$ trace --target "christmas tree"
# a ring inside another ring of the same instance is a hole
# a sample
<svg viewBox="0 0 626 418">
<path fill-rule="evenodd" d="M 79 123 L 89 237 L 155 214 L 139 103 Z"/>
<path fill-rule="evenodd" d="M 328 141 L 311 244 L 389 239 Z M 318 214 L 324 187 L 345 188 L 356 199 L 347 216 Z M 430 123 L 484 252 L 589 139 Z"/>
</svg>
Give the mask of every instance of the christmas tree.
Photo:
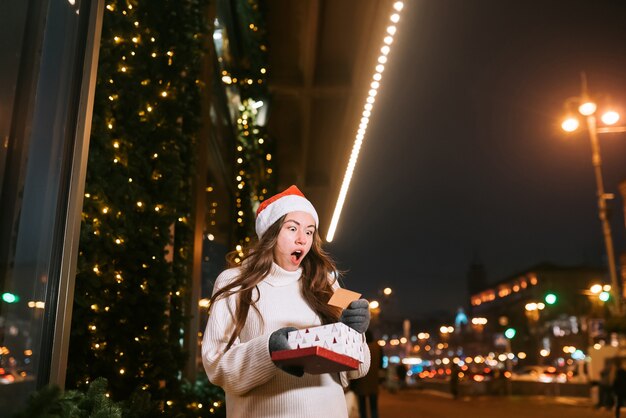
<svg viewBox="0 0 626 418">
<path fill-rule="evenodd" d="M 194 150 L 200 119 L 200 66 L 209 32 L 205 0 L 146 1 L 108 0 L 104 15 L 83 213 L 67 378 L 67 387 L 84 388 L 99 376 L 107 378 L 112 399 L 125 399 L 136 390 L 145 391 L 164 410 L 177 408 L 176 401 L 181 392 L 181 374 L 185 358 L 181 342 L 184 319 L 185 282 L 190 273 L 191 231 L 189 223 L 192 197 L 191 183 L 194 173 Z"/>
<path fill-rule="evenodd" d="M 123 416 L 148 416 L 155 411 L 168 416 L 211 416 L 224 414 L 223 393 L 204 377 L 192 384 L 181 379 L 186 356 L 182 345 L 186 317 L 196 312 L 185 312 L 186 284 L 190 274 L 192 236 L 191 211 L 195 148 L 201 120 L 201 88 L 212 84 L 200 78 L 200 69 L 215 29 L 209 26 L 206 0 L 149 1 L 109 0 L 106 4 L 103 25 L 82 222 L 67 379 L 67 387 L 86 390 L 99 376 L 108 379 L 108 392 L 113 400 L 124 401 Z M 232 59 L 217 59 L 222 88 L 239 98 L 231 113 L 236 132 L 233 142 L 235 161 L 226 163 L 232 167 L 234 187 L 232 223 L 234 243 L 227 242 L 241 252 L 254 234 L 254 210 L 265 197 L 274 193 L 272 143 L 259 119 L 260 107 L 268 105 L 266 51 L 260 3 L 250 0 L 228 3 L 236 17 L 232 35 L 244 46 Z"/>
</svg>

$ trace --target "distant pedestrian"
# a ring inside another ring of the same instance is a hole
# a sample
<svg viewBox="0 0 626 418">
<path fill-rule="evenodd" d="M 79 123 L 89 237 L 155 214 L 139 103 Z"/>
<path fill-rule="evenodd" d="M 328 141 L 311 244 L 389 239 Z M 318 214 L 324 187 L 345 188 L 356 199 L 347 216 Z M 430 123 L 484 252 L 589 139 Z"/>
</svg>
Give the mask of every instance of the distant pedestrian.
<svg viewBox="0 0 626 418">
<path fill-rule="evenodd" d="M 453 398 L 453 399 L 457 399 L 459 394 L 459 370 L 458 365 L 454 364 L 451 369 L 450 380 L 450 391 Z"/>
<path fill-rule="evenodd" d="M 598 384 L 599 391 L 598 394 L 598 402 L 596 406 L 597 409 L 604 408 L 611 410 L 613 404 L 613 400 L 611 384 L 611 370 L 609 366 L 605 366 L 600 373 L 600 378 Z"/>
<path fill-rule="evenodd" d="M 385 369 L 385 385 L 387 389 L 390 393 L 396 393 L 399 388 L 399 383 L 397 379 L 396 372 L 395 368 L 390 365 Z"/>
<path fill-rule="evenodd" d="M 403 390 L 406 386 L 407 368 L 403 363 L 399 363 L 396 367 L 396 375 L 398 382 L 398 388 Z"/>
<path fill-rule="evenodd" d="M 378 418 L 378 404 L 379 382 L 380 378 L 379 373 L 382 366 L 382 349 L 374 339 L 369 329 L 365 334 L 369 347 L 371 359 L 369 371 L 364 377 L 351 381 L 351 388 L 358 398 L 358 405 L 360 418 L 367 418 L 369 408 L 369 418 Z"/>
<path fill-rule="evenodd" d="M 494 369 L 492 373 L 491 380 L 487 381 L 490 394 L 496 396 L 500 396 L 505 394 L 505 390 L 506 378 L 503 372 L 498 369 Z"/>
<path fill-rule="evenodd" d="M 620 417 L 620 411 L 621 407 L 625 404 L 626 398 L 626 371 L 623 367 L 623 365 L 620 361 L 617 366 L 618 366 L 615 374 L 615 378 L 613 382 L 613 391 L 615 395 L 615 417 L 618 418 Z"/>
</svg>

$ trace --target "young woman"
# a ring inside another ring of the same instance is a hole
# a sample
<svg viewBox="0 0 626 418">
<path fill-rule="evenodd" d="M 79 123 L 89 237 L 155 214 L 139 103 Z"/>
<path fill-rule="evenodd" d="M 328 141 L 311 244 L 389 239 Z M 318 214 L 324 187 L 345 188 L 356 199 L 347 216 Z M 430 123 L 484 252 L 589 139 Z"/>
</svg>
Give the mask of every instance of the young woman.
<svg viewBox="0 0 626 418">
<path fill-rule="evenodd" d="M 227 417 L 282 417 L 297 418 L 348 417 L 343 388 L 347 386 L 349 379 L 359 378 L 367 373 L 370 361 L 369 350 L 363 337 L 365 360 L 356 371 L 316 375 L 306 374 L 296 367 L 281 369 L 271 360 L 271 352 L 288 349 L 287 333 L 292 330 L 341 321 L 361 333 L 366 331 L 370 318 L 367 300 L 363 299 L 353 302 L 343 311 L 327 304 L 334 291 L 339 285 L 336 278 L 336 267 L 321 247 L 321 240 L 318 233 L 318 216 L 313 206 L 294 185 L 267 200 L 257 209 L 256 228 L 258 242 L 239 266 L 226 270 L 217 278 L 211 300 L 209 317 L 202 345 L 202 359 L 207 374 L 211 382 L 222 387 L 226 394 Z"/>
</svg>

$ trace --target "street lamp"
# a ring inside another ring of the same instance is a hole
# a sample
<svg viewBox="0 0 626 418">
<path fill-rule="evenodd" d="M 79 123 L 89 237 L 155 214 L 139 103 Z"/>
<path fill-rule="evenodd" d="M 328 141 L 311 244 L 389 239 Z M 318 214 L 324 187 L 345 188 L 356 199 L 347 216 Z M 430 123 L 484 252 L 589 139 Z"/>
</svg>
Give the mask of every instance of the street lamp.
<svg viewBox="0 0 626 418">
<path fill-rule="evenodd" d="M 589 292 L 592 295 L 596 296 L 601 302 L 605 302 L 608 301 L 611 288 L 611 286 L 609 285 L 605 285 L 595 284 L 590 287 Z"/>
<path fill-rule="evenodd" d="M 613 198 L 613 195 L 605 193 L 601 167 L 601 161 L 598 137 L 598 134 L 605 133 L 626 132 L 626 127 L 602 126 L 598 128 L 596 119 L 597 105 L 589 97 L 587 93 L 585 73 L 582 73 L 582 96 L 572 99 L 579 104 L 577 111 L 586 120 L 587 130 L 591 144 L 592 154 L 592 162 L 594 169 L 597 190 L 599 217 L 601 221 L 604 239 L 607 255 L 607 259 L 615 304 L 615 313 L 620 315 L 622 311 L 622 299 L 619 291 L 620 287 L 617 277 L 613 242 L 610 224 L 608 218 L 606 201 Z M 568 116 L 561 125 L 562 129 L 568 132 L 572 132 L 578 129 L 580 124 L 577 118 L 573 116 Z M 619 120 L 619 115 L 616 111 L 611 109 L 607 112 L 603 113 L 601 117 L 602 122 L 607 125 L 616 124 Z"/>
</svg>

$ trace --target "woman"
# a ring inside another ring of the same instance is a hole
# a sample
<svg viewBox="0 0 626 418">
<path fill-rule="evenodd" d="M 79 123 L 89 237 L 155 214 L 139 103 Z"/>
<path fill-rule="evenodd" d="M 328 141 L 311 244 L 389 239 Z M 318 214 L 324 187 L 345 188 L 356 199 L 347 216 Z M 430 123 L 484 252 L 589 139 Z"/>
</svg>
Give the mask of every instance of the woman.
<svg viewBox="0 0 626 418">
<path fill-rule="evenodd" d="M 321 240 L 318 233 L 318 216 L 313 206 L 294 185 L 283 192 L 266 200 L 257 210 L 256 227 L 258 242 L 239 266 L 226 270 L 217 278 L 210 304 L 211 308 L 202 346 L 203 363 L 210 381 L 225 389 L 227 417 L 348 417 L 343 389 L 349 380 L 365 375 L 369 367 L 369 351 L 363 338 L 365 360 L 356 371 L 316 375 L 304 374 L 301 368 L 280 369 L 271 359 L 271 352 L 288 349 L 287 333 L 292 330 L 340 321 L 361 333 L 365 332 L 369 323 L 368 303 L 364 298 L 353 302 L 343 311 L 327 304 L 335 289 L 339 286 L 335 277 L 336 267 L 321 247 Z"/>
</svg>

